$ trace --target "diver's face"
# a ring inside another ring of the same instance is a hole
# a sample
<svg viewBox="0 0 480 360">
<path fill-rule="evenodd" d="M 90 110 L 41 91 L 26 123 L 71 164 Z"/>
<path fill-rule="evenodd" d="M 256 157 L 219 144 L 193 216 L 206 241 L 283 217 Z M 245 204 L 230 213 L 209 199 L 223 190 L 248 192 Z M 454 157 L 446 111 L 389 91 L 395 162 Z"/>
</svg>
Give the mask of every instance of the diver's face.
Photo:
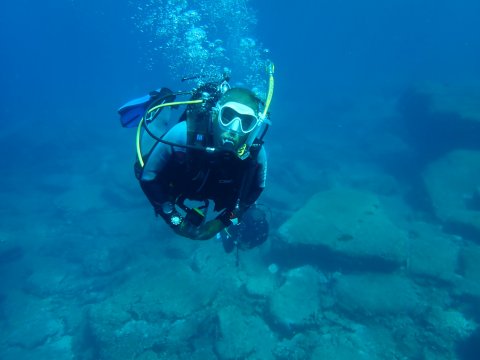
<svg viewBox="0 0 480 360">
<path fill-rule="evenodd" d="M 230 126 L 226 126 L 222 125 L 220 121 L 217 120 L 214 129 L 215 146 L 220 149 L 226 151 L 237 152 L 239 148 L 243 145 L 248 137 L 248 134 L 243 134 L 237 130 L 235 123 Z"/>
<path fill-rule="evenodd" d="M 221 147 L 226 150 L 232 150 L 232 151 L 236 150 L 238 146 L 241 142 L 241 137 L 239 133 L 234 131 L 228 130 L 224 130 L 220 135 Z"/>
<path fill-rule="evenodd" d="M 218 111 L 217 120 L 215 126 L 215 137 L 217 142 L 216 146 L 224 150 L 237 152 L 241 146 L 245 143 L 251 131 L 255 129 L 258 123 L 258 119 L 253 109 L 240 103 L 232 102 L 228 102 L 217 109 Z"/>
</svg>

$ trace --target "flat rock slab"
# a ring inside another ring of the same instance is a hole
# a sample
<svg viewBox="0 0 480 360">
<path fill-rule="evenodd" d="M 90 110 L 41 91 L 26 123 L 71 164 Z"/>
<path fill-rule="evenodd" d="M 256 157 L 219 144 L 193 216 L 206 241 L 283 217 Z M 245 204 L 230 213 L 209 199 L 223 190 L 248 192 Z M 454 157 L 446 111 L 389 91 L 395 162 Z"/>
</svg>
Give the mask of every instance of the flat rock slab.
<svg viewBox="0 0 480 360">
<path fill-rule="evenodd" d="M 407 240 L 405 232 L 395 226 L 384 210 L 378 197 L 371 193 L 348 188 L 334 188 L 334 189 L 314 195 L 305 206 L 298 211 L 285 223 L 280 227 L 280 242 L 287 247 L 304 247 L 309 251 L 321 251 L 325 249 L 335 254 L 360 260 L 377 260 L 397 266 L 405 261 Z"/>
<path fill-rule="evenodd" d="M 429 165 L 423 174 L 423 178 L 435 212 L 438 217 L 445 222 L 472 229 L 477 232 L 480 240 L 480 151 L 457 150 L 449 153 L 435 162 Z"/>
</svg>

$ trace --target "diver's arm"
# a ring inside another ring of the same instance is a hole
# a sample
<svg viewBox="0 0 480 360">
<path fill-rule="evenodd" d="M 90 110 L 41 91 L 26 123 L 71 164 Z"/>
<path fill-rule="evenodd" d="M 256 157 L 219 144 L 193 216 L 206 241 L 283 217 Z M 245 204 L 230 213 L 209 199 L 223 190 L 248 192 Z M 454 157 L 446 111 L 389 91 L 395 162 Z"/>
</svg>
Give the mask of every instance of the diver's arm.
<svg viewBox="0 0 480 360">
<path fill-rule="evenodd" d="M 159 177 L 162 171 L 165 168 L 171 153 L 170 147 L 162 143 L 158 143 L 148 158 L 147 162 L 146 162 L 139 180 L 141 188 L 152 205 L 156 214 L 163 217 L 162 204 L 168 200 L 168 196 L 167 189 L 165 189 L 163 183 Z"/>
<path fill-rule="evenodd" d="M 160 182 L 154 181 L 148 181 L 140 180 L 140 185 L 144 193 L 154 209 L 155 214 L 160 216 L 166 220 L 166 215 L 167 215 L 164 211 L 164 205 L 169 199 L 166 190 L 162 186 Z"/>
<path fill-rule="evenodd" d="M 166 182 L 161 179 L 166 166 L 172 155 L 171 147 L 165 144 L 159 143 L 147 161 L 140 179 L 140 184 L 142 189 L 154 208 L 156 214 L 162 217 L 167 224 L 173 229 L 176 234 L 195 240 L 207 240 L 223 229 L 224 225 L 220 222 L 209 222 L 200 226 L 196 226 L 189 222 L 188 216 L 183 217 L 175 210 L 175 206 L 172 199 L 170 198 Z"/>
<path fill-rule="evenodd" d="M 173 227 L 171 223 L 171 213 L 168 212 L 169 208 L 164 206 L 170 200 L 167 186 L 165 181 L 162 181 L 162 176 L 167 165 L 171 159 L 173 151 L 172 146 L 159 142 L 154 147 L 149 156 L 141 173 L 140 179 L 140 185 L 146 196 L 152 205 L 156 214 L 162 217 L 169 225 Z M 184 144 L 186 141 L 186 127 L 184 123 L 179 123 L 170 130 L 164 139 L 174 143 Z M 181 151 L 183 149 L 174 148 Z"/>
</svg>

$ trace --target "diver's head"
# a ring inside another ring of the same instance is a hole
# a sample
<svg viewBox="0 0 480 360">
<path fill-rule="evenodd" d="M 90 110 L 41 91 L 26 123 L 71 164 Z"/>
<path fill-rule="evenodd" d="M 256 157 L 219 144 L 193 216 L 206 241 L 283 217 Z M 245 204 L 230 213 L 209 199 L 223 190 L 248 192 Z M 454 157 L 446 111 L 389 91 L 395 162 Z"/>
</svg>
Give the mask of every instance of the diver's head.
<svg viewBox="0 0 480 360">
<path fill-rule="evenodd" d="M 260 111 L 260 101 L 252 91 L 242 88 L 231 88 L 223 94 L 217 103 L 215 114 L 213 118 L 213 126 L 214 144 L 217 149 L 233 152 L 241 159 L 245 159 L 249 154 L 249 149 L 258 135 L 263 121 Z"/>
</svg>

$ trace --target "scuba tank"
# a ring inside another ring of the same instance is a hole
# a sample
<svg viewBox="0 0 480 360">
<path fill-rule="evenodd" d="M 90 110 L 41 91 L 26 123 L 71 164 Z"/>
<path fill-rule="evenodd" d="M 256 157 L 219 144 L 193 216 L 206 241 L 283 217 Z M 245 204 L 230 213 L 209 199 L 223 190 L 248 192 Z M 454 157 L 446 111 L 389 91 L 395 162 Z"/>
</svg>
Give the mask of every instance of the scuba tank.
<svg viewBox="0 0 480 360">
<path fill-rule="evenodd" d="M 121 125 L 127 128 L 137 127 L 137 136 L 136 141 L 138 162 L 142 168 L 144 164 L 144 158 L 158 141 L 174 146 L 208 150 L 210 131 L 210 122 L 211 110 L 223 93 L 229 89 L 228 78 L 225 74 L 220 82 L 210 82 L 188 91 L 173 92 L 167 88 L 162 88 L 142 97 L 129 101 L 118 109 Z M 177 123 L 186 120 L 188 124 L 188 143 L 193 145 L 173 144 L 163 139 L 167 132 Z M 178 109 L 182 105 L 187 105 L 186 109 L 177 120 L 172 114 L 174 109 Z M 175 101 L 177 96 L 191 95 L 188 101 Z"/>
</svg>

